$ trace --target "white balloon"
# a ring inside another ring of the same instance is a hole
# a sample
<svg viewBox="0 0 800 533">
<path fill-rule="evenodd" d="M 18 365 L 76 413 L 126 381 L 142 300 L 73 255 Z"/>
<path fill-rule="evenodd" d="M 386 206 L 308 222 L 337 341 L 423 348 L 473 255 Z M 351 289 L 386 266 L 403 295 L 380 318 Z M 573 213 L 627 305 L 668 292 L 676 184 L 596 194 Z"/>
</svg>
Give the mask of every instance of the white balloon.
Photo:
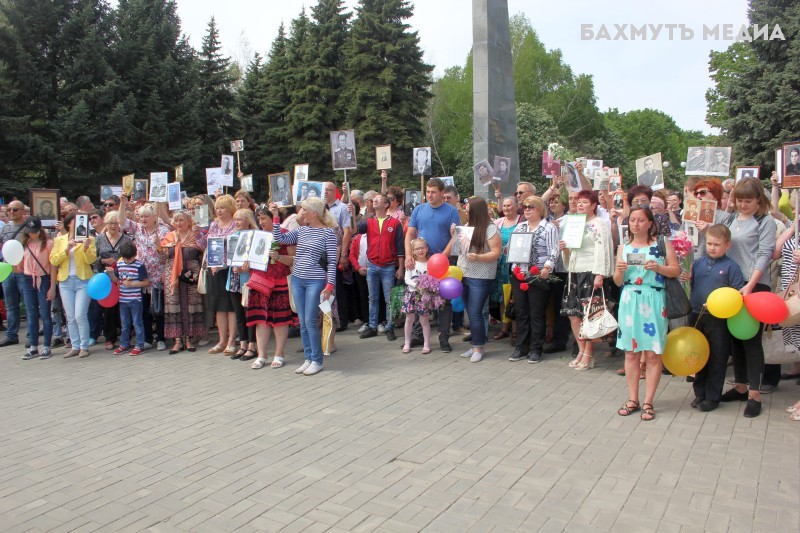
<svg viewBox="0 0 800 533">
<path fill-rule="evenodd" d="M 2 252 L 5 262 L 15 266 L 19 264 L 22 260 L 24 251 L 22 245 L 19 241 L 12 239 L 4 244 L 2 248 Z"/>
</svg>

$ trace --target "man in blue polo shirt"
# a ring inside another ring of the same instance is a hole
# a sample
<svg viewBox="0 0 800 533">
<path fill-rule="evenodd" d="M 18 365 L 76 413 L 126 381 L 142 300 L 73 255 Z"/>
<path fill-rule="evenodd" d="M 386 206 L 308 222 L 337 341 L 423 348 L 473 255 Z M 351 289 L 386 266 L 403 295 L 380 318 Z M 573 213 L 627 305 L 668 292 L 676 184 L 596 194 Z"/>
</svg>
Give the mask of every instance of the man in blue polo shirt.
<svg viewBox="0 0 800 533">
<path fill-rule="evenodd" d="M 444 201 L 444 182 L 437 178 L 431 178 L 426 185 L 426 202 L 416 207 L 411 216 L 405 238 L 405 253 L 406 269 L 413 269 L 415 264 L 411 247 L 411 241 L 419 236 L 426 240 L 431 255 L 442 252 L 451 239 L 450 228 L 452 224 L 460 225 L 460 219 L 457 209 Z M 452 319 L 452 308 L 448 300 L 444 307 L 439 310 L 439 337 L 440 347 L 443 352 L 448 353 L 452 351 L 449 344 L 450 326 Z M 415 327 L 414 337 L 411 342 L 412 346 L 422 345 L 421 331 L 417 332 Z"/>
</svg>

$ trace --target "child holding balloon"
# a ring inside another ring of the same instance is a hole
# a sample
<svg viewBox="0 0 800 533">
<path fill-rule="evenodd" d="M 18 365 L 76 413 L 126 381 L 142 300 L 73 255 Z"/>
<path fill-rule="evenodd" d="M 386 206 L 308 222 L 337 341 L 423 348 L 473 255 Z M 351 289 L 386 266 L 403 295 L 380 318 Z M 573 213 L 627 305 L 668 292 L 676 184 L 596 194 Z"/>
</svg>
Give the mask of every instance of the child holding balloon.
<svg viewBox="0 0 800 533">
<path fill-rule="evenodd" d="M 430 319 L 435 310 L 443 306 L 445 302 L 438 293 L 438 284 L 428 273 L 428 264 L 429 248 L 427 242 L 421 238 L 416 238 L 411 241 L 411 249 L 415 264 L 413 269 L 405 269 L 405 283 L 407 287 L 402 312 L 407 315 L 404 327 L 405 342 L 402 349 L 403 353 L 409 353 L 412 336 L 412 329 L 417 314 L 423 333 L 423 345 L 422 354 L 427 354 L 431 352 L 430 343 L 430 336 L 431 332 Z"/>
<path fill-rule="evenodd" d="M 725 225 L 720 224 L 709 227 L 706 231 L 705 255 L 694 262 L 691 271 L 691 285 L 690 300 L 692 311 L 689 320 L 708 340 L 710 351 L 709 360 L 705 367 L 696 374 L 693 386 L 695 397 L 690 406 L 706 413 L 717 408 L 721 397 L 724 384 L 728 358 L 731 352 L 731 333 L 725 318 L 719 318 L 708 312 L 702 313 L 703 308 L 712 292 L 720 288 L 729 287 L 737 291 L 745 285 L 745 280 L 741 269 L 737 263 L 726 255 L 731 245 L 731 232 Z"/>
</svg>

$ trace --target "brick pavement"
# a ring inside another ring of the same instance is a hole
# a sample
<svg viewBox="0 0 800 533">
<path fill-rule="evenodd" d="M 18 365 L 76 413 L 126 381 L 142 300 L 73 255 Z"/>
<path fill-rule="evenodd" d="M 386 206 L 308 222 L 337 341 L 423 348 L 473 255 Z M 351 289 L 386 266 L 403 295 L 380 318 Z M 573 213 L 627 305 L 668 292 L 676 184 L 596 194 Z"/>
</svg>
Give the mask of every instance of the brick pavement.
<svg viewBox="0 0 800 533">
<path fill-rule="evenodd" d="M 148 352 L 139 357 L 117 356 L 97 348 L 89 359 L 61 359 L 22 361 L 20 346 L 0 349 L 0 525 L 2 531 L 449 531 L 800 531 L 800 424 L 787 421 L 784 408 L 800 397 L 800 387 L 785 381 L 776 393 L 764 396 L 764 413 L 754 420 L 741 417 L 742 404 L 725 404 L 707 415 L 690 408 L 691 390 L 682 378 L 664 377 L 656 399 L 657 419 L 651 423 L 615 415 L 626 395 L 624 380 L 616 375 L 620 360 L 600 358 L 596 369 L 579 373 L 566 367 L 566 356 L 548 358 L 538 365 L 507 362 L 507 343 L 491 343 L 485 361 L 474 365 L 454 354 L 400 354 L 400 341 L 388 344 L 382 337 L 360 341 L 352 330 L 338 336 L 338 352 L 326 360 L 326 370 L 314 377 L 297 376 L 291 371 L 300 361 L 298 338 L 290 341 L 286 368 L 253 370 L 245 363 L 207 354 Z"/>
</svg>

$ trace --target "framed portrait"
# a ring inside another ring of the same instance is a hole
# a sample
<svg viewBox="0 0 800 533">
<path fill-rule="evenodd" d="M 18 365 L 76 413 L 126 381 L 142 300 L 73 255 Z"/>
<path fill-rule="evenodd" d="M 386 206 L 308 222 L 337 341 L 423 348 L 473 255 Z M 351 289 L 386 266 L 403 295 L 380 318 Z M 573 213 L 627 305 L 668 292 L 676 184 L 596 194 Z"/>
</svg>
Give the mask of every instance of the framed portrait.
<svg viewBox="0 0 800 533">
<path fill-rule="evenodd" d="M 240 185 L 241 189 L 247 192 L 254 192 L 253 183 L 253 175 L 245 175 L 240 178 Z"/>
<path fill-rule="evenodd" d="M 132 193 L 134 188 L 134 174 L 130 174 L 122 177 L 122 184 L 123 194 L 129 197 Z"/>
<path fill-rule="evenodd" d="M 688 149 L 686 162 L 685 175 L 702 176 L 706 175 L 706 147 L 689 147 Z"/>
<path fill-rule="evenodd" d="M 454 176 L 446 176 L 445 177 L 441 177 L 437 178 L 440 179 L 445 185 L 446 186 L 455 186 L 454 180 Z"/>
<path fill-rule="evenodd" d="M 542 175 L 550 179 L 555 175 L 556 176 L 560 175 L 561 171 L 561 164 L 560 160 L 554 160 L 548 151 L 544 150 L 542 154 Z"/>
<path fill-rule="evenodd" d="M 511 233 L 508 244 L 508 263 L 513 263 L 526 264 L 530 263 L 531 247 L 534 233 L 528 232 L 519 232 L 515 233 Z"/>
<path fill-rule="evenodd" d="M 614 193 L 613 202 L 613 208 L 620 210 L 624 208 L 624 193 L 619 189 Z"/>
<path fill-rule="evenodd" d="M 175 176 L 175 181 L 180 183 L 181 181 L 182 183 L 184 178 L 183 173 L 183 164 L 176 166 L 174 170 Z"/>
<path fill-rule="evenodd" d="M 293 204 L 292 197 L 292 189 L 290 176 L 288 172 L 282 172 L 268 175 L 269 193 L 270 202 L 274 202 L 279 206 L 284 206 Z"/>
<path fill-rule="evenodd" d="M 234 160 L 234 155 L 221 155 L 221 162 L 220 166 L 222 175 L 224 176 L 226 180 L 230 177 L 230 183 L 225 186 L 233 186 Z"/>
<path fill-rule="evenodd" d="M 623 245 L 628 242 L 629 238 L 629 229 L 628 225 L 618 224 L 619 238 L 619 245 Z"/>
<path fill-rule="evenodd" d="M 422 196 L 421 191 L 417 190 L 406 189 L 404 199 L 404 211 L 405 215 L 410 217 L 414 209 L 415 208 L 422 203 Z"/>
<path fill-rule="evenodd" d="M 332 159 L 332 167 L 334 171 L 341 170 L 356 169 L 357 165 L 355 139 L 354 130 L 339 130 L 330 132 L 330 139 Z"/>
<path fill-rule="evenodd" d="M 622 190 L 621 183 L 621 176 L 617 175 L 609 175 L 608 191 L 612 194 Z"/>
<path fill-rule="evenodd" d="M 150 174 L 150 191 L 149 195 L 150 201 L 157 202 L 167 202 L 167 190 L 168 172 L 155 172 Z"/>
<path fill-rule="evenodd" d="M 29 204 L 31 207 L 31 215 L 38 216 L 41 220 L 43 227 L 51 228 L 55 227 L 60 218 L 59 207 L 59 189 L 29 189 Z"/>
<path fill-rule="evenodd" d="M 134 202 L 141 201 L 146 201 L 148 198 L 148 179 L 134 179 L 134 185 L 132 199 Z"/>
<path fill-rule="evenodd" d="M 577 192 L 582 190 L 582 181 L 574 164 L 569 162 L 562 167 L 565 176 L 568 190 L 572 192 Z"/>
<path fill-rule="evenodd" d="M 800 188 L 800 141 L 789 143 L 783 145 L 782 159 L 783 163 L 780 167 L 783 171 L 783 176 L 781 182 L 783 188 Z"/>
<path fill-rule="evenodd" d="M 392 162 L 391 158 L 392 156 L 391 145 L 377 145 L 376 148 L 376 154 L 375 158 L 376 162 L 376 170 L 387 170 L 392 168 Z"/>
<path fill-rule="evenodd" d="M 453 244 L 451 248 L 451 255 L 460 256 L 465 256 L 469 251 L 472 238 L 474 231 L 474 227 L 468 226 L 457 226 L 455 229 Z"/>
<path fill-rule="evenodd" d="M 232 264 L 234 253 L 237 247 L 238 242 L 239 238 L 239 234 L 237 233 L 227 237 L 226 256 L 226 262 L 227 266 L 231 266 Z"/>
<path fill-rule="evenodd" d="M 222 175 L 220 166 L 213 168 L 206 168 L 207 192 L 208 195 L 214 197 L 222 196 L 224 193 L 224 179 Z"/>
<path fill-rule="evenodd" d="M 700 220 L 701 202 L 700 200 L 693 198 L 686 198 L 684 202 L 684 209 L 682 217 L 684 221 L 691 222 L 696 222 Z"/>
<path fill-rule="evenodd" d="M 224 268 L 226 265 L 226 255 L 225 251 L 226 247 L 226 237 L 212 237 L 207 239 L 207 266 L 210 268 Z M 202 206 L 204 207 L 208 208 L 208 206 Z"/>
<path fill-rule="evenodd" d="M 119 197 L 123 196 L 123 187 L 119 185 L 100 185 L 100 198 L 102 203 L 109 197 L 113 195 Z"/>
<path fill-rule="evenodd" d="M 700 203 L 700 207 L 699 220 L 705 222 L 709 224 L 713 224 L 714 222 L 717 205 L 716 200 L 702 200 Z"/>
<path fill-rule="evenodd" d="M 712 176 L 720 176 L 725 177 L 729 176 L 730 171 L 731 151 L 731 147 L 706 147 L 706 157 L 707 161 L 706 166 L 706 171 L 705 175 Z"/>
<path fill-rule="evenodd" d="M 664 189 L 664 180 L 661 152 L 649 155 L 636 160 L 636 164 L 637 184 L 650 187 L 653 190 Z"/>
<path fill-rule="evenodd" d="M 483 185 L 487 186 L 493 181 L 494 171 L 487 160 L 485 159 L 475 164 L 473 168 L 474 172 L 474 177 L 480 181 Z"/>
<path fill-rule="evenodd" d="M 239 237 L 232 259 L 231 265 L 235 267 L 243 265 L 248 258 L 249 251 L 254 231 L 250 230 L 239 232 Z"/>
<path fill-rule="evenodd" d="M 507 157 L 495 156 L 494 161 L 493 169 L 494 179 L 503 182 L 507 182 L 509 178 L 511 165 L 511 158 Z"/>
<path fill-rule="evenodd" d="M 293 192 L 293 196 L 295 199 L 295 205 L 309 198 L 322 198 L 323 184 L 322 182 L 301 181 L 294 182 Z"/>
<path fill-rule="evenodd" d="M 309 173 L 309 163 L 300 164 L 294 165 L 294 182 L 300 181 L 304 181 L 308 179 Z"/>
<path fill-rule="evenodd" d="M 231 152 L 235 153 L 243 151 L 243 140 L 235 140 L 230 142 L 231 148 Z"/>
<path fill-rule="evenodd" d="M 89 232 L 91 228 L 89 224 L 89 213 L 79 212 L 75 214 L 74 225 L 74 239 L 77 241 L 82 241 L 86 240 L 89 236 Z"/>
<path fill-rule="evenodd" d="M 430 176 L 432 175 L 431 164 L 431 147 L 413 147 L 412 164 L 412 175 L 415 177 Z"/>
<path fill-rule="evenodd" d="M 593 190 L 600 191 L 608 191 L 610 186 L 610 181 L 608 176 L 605 170 L 601 169 L 593 169 Z"/>
<path fill-rule="evenodd" d="M 735 181 L 737 182 L 744 178 L 753 178 L 760 179 L 760 167 L 754 166 L 744 166 L 742 167 L 737 167 L 736 170 Z"/>
<path fill-rule="evenodd" d="M 206 228 L 210 226 L 209 217 L 209 206 L 204 203 L 201 205 L 194 207 L 193 217 L 195 225 L 199 227 Z"/>
<path fill-rule="evenodd" d="M 173 182 L 168 184 L 167 189 L 167 194 L 169 206 L 169 210 L 178 210 L 182 208 L 181 191 L 181 184 L 177 182 Z"/>
<path fill-rule="evenodd" d="M 256 270 L 267 271 L 270 260 L 269 254 L 272 248 L 272 243 L 273 237 L 272 233 L 264 231 L 254 231 L 248 259 L 251 268 Z"/>
</svg>

